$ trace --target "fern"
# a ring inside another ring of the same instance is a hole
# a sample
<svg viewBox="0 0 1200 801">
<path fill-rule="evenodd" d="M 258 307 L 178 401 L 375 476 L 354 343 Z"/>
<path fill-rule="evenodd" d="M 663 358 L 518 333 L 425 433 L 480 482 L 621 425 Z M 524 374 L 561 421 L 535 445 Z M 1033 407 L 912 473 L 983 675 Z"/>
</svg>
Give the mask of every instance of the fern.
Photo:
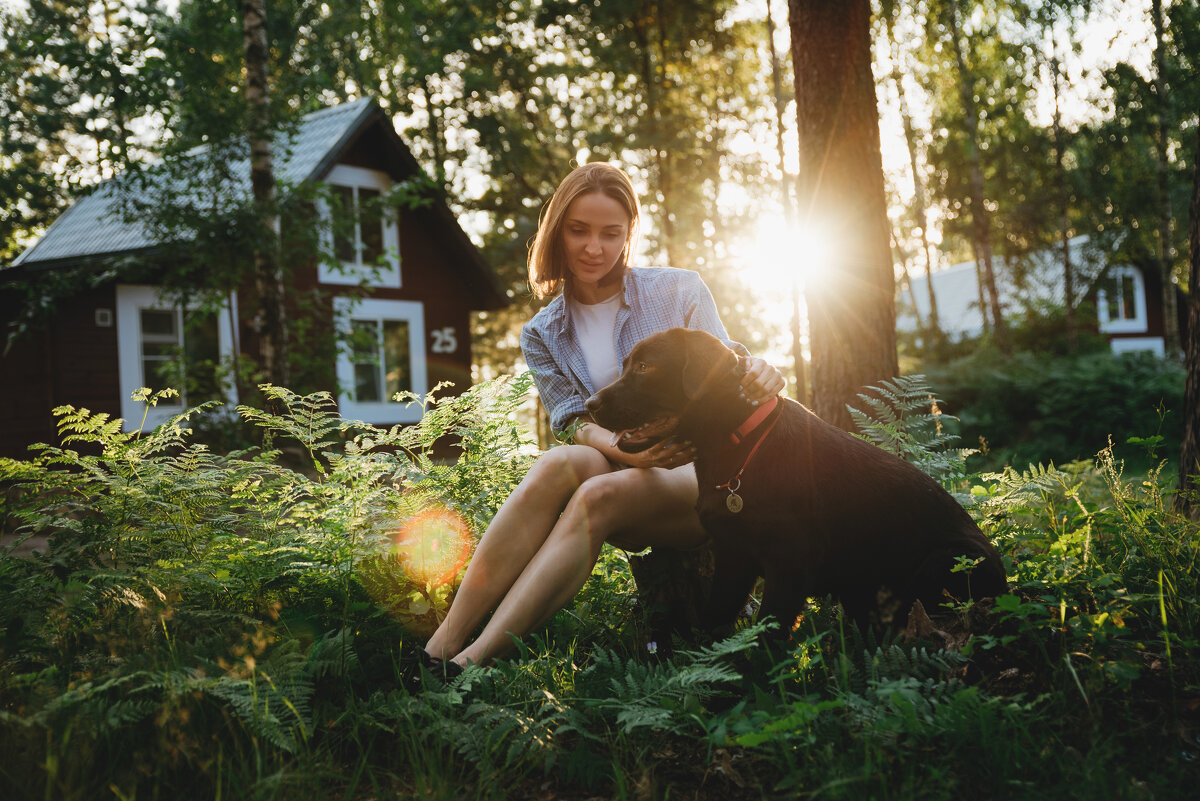
<svg viewBox="0 0 1200 801">
<path fill-rule="evenodd" d="M 239 404 L 236 411 L 242 418 L 262 429 L 269 444 L 277 435 L 295 440 L 306 452 L 316 470 L 323 473 L 324 467 L 317 454 L 336 443 L 346 424 L 337 413 L 337 402 L 329 392 L 320 392 L 302 396 L 287 389 L 263 383 L 259 388 L 269 404 L 278 407 L 279 414 Z"/>
<path fill-rule="evenodd" d="M 862 411 L 848 405 L 848 409 L 861 437 L 881 448 L 911 463 L 943 483 L 955 482 L 966 475 L 965 461 L 975 450 L 948 447 L 958 438 L 946 432 L 943 424 L 946 417 L 939 408 L 940 403 L 922 375 L 900 377 L 866 388 L 876 396 L 863 393 L 857 394 L 868 411 Z"/>
<path fill-rule="evenodd" d="M 610 695 L 586 700 L 589 706 L 615 715 L 615 722 L 627 734 L 641 728 L 663 728 L 673 722 L 685 722 L 700 709 L 700 702 L 719 693 L 741 678 L 741 674 L 725 660 L 743 654 L 756 646 L 758 637 L 772 625 L 764 622 L 749 626 L 720 641 L 698 650 L 681 652 L 674 660 L 658 664 L 648 664 L 632 659 L 623 659 L 611 651 L 600 649 L 593 654 L 594 662 L 584 673 L 596 672 L 609 674 Z"/>
<path fill-rule="evenodd" d="M 296 753 L 301 740 L 307 739 L 309 733 L 307 714 L 313 686 L 304 679 L 294 678 L 285 683 L 277 683 L 266 674 L 257 674 L 247 679 L 223 677 L 204 687 L 206 693 L 228 704 L 245 725 L 251 735 L 262 739 L 289 753 Z"/>
<path fill-rule="evenodd" d="M 986 496 L 980 499 L 981 512 L 993 516 L 1010 514 L 1018 510 L 1042 506 L 1048 495 L 1061 491 L 1072 483 L 1069 475 L 1051 465 L 1031 465 L 1021 472 L 1009 466 L 1000 472 L 984 474 L 982 478 L 989 483 Z"/>
</svg>

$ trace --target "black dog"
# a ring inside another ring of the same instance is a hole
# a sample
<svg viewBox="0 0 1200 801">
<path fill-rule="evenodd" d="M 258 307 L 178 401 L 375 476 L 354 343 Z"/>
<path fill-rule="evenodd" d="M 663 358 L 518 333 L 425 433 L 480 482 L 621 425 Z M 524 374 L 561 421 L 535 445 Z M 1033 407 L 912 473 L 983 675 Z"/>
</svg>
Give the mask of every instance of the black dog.
<svg viewBox="0 0 1200 801">
<path fill-rule="evenodd" d="M 745 369 L 736 354 L 714 337 L 701 331 L 678 328 L 644 338 L 625 360 L 620 378 L 593 396 L 586 405 L 596 423 L 616 432 L 621 450 L 638 452 L 665 438 L 687 439 L 696 447 L 700 520 L 713 539 L 716 567 L 706 618 L 711 626 L 732 621 L 760 576 L 765 579 L 761 616 L 773 615 L 788 630 L 808 597 L 835 596 L 849 615 L 860 622 L 888 617 L 878 607 L 881 589 L 889 590 L 898 615 L 890 621 L 902 625 L 915 599 L 931 612 L 950 595 L 960 599 L 994 596 L 1007 591 L 1007 577 L 998 553 L 961 506 L 936 481 L 908 463 L 825 422 L 796 402 L 778 397 L 758 410 L 739 396 L 739 380 Z M 954 570 L 960 556 L 977 561 L 972 570 Z"/>
</svg>

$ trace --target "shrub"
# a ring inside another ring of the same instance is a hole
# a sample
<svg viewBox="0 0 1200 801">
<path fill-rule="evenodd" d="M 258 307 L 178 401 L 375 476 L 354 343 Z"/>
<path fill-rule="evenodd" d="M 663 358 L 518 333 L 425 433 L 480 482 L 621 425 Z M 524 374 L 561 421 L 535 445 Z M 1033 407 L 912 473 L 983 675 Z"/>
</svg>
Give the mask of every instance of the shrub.
<svg viewBox="0 0 1200 801">
<path fill-rule="evenodd" d="M 943 366 L 930 366 L 925 370 L 930 382 L 939 387 L 947 411 L 959 420 L 946 425 L 967 444 L 988 451 L 975 462 L 977 469 L 996 469 L 1006 464 L 1021 465 L 1052 461 L 1060 464 L 1089 457 L 1106 447 L 1111 436 L 1121 456 L 1137 459 L 1140 466 L 1150 466 L 1154 461 L 1140 446 L 1125 447 L 1129 438 L 1160 436 L 1164 453 L 1177 453 L 1182 434 L 1183 372 L 1181 365 L 1143 353 L 1120 354 L 1094 353 L 1070 358 L 1020 353 L 1006 359 L 996 352 L 985 350 Z"/>
</svg>

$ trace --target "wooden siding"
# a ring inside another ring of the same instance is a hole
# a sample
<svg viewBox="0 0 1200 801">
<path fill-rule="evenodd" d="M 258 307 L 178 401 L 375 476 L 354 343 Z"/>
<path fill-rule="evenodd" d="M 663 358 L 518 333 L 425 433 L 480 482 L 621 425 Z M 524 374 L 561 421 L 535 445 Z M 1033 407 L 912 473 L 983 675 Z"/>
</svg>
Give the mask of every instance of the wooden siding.
<svg viewBox="0 0 1200 801">
<path fill-rule="evenodd" d="M 25 456 L 29 445 L 38 442 L 58 442 L 53 407 L 70 405 L 119 416 L 121 403 L 117 357 L 117 328 L 114 290 L 110 285 L 63 303 L 46 327 L 20 339 L 0 362 L 0 375 L 7 391 L 0 394 L 0 455 L 18 458 Z M 0 291 L 0 319 L 7 323 L 17 315 L 23 296 L 15 290 Z M 109 309 L 112 315 L 112 326 L 102 327 L 96 325 L 96 309 Z"/>
</svg>

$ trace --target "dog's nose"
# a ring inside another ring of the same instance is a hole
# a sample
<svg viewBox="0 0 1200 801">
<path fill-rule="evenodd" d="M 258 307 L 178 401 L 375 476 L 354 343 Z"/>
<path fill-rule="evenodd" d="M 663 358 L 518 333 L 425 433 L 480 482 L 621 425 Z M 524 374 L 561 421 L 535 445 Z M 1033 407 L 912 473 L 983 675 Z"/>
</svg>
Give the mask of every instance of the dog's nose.
<svg viewBox="0 0 1200 801">
<path fill-rule="evenodd" d="M 593 413 L 600 407 L 599 393 L 598 393 L 591 396 L 585 403 L 585 407 L 589 413 Z"/>
</svg>

